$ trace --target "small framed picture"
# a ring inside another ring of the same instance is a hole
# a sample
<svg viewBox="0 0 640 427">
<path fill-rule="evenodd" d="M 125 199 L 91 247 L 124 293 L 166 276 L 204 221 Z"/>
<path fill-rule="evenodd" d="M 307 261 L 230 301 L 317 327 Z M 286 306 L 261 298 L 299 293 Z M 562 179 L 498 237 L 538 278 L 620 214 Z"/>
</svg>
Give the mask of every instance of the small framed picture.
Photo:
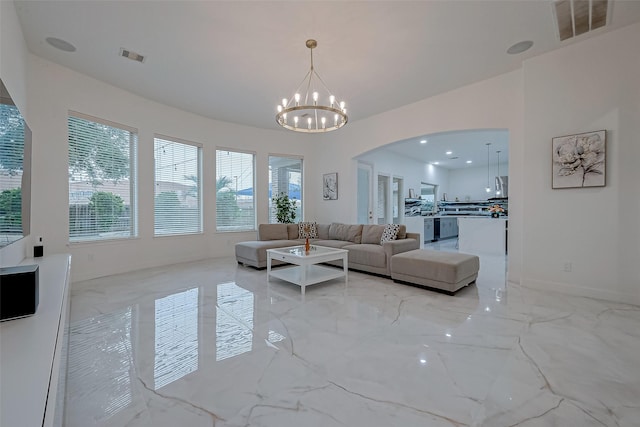
<svg viewBox="0 0 640 427">
<path fill-rule="evenodd" d="M 606 147 L 606 130 L 556 137 L 552 139 L 552 189 L 596 187 L 605 186 Z"/>
<path fill-rule="evenodd" d="M 409 191 L 409 198 L 415 198 L 415 193 L 414 189 L 410 188 Z"/>
<path fill-rule="evenodd" d="M 338 183 L 337 172 L 335 173 L 329 173 L 323 175 L 323 200 L 338 200 Z"/>
</svg>

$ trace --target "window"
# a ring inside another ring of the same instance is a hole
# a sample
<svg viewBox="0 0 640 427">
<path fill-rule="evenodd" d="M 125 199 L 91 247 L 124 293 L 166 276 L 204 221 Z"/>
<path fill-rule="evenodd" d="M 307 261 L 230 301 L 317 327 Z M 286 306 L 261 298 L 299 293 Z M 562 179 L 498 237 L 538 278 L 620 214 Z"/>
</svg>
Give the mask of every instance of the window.
<svg viewBox="0 0 640 427">
<path fill-rule="evenodd" d="M 154 231 L 156 236 L 163 235 L 198 233 L 202 231 L 202 213 L 200 191 L 201 164 L 200 159 L 201 148 L 192 144 L 155 137 L 154 142 L 155 176 Z"/>
<path fill-rule="evenodd" d="M 25 125 L 24 120 L 17 108 L 13 105 L 0 103 L 0 248 L 23 237 L 23 207 L 22 196 L 23 178 L 24 164 L 25 133 Z"/>
<path fill-rule="evenodd" d="M 75 113 L 68 118 L 69 169 L 69 238 L 71 242 L 129 238 L 137 235 L 135 207 L 136 203 L 135 178 L 137 130 Z"/>
<path fill-rule="evenodd" d="M 255 210 L 254 181 L 255 155 L 250 153 L 237 152 L 225 150 L 217 150 L 216 155 L 216 209 L 217 231 L 244 231 L 256 229 Z"/>
<path fill-rule="evenodd" d="M 302 218 L 302 159 L 298 158 L 269 156 L 269 223 L 277 223 L 275 208 L 272 203 L 273 196 L 277 196 L 282 193 L 287 194 L 289 198 L 296 201 L 296 209 L 294 222 L 299 222 Z"/>
</svg>

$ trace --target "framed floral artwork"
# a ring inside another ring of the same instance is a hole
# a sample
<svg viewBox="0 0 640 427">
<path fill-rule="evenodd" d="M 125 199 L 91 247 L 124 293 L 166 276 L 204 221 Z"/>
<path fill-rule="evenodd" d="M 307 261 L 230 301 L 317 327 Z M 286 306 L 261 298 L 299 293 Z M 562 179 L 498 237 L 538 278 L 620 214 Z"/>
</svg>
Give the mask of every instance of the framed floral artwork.
<svg viewBox="0 0 640 427">
<path fill-rule="evenodd" d="M 605 186 L 606 146 L 606 130 L 590 132 L 552 138 L 552 189 L 596 187 Z"/>
<path fill-rule="evenodd" d="M 337 172 L 335 173 L 329 173 L 323 175 L 323 200 L 338 200 L 338 189 Z"/>
</svg>

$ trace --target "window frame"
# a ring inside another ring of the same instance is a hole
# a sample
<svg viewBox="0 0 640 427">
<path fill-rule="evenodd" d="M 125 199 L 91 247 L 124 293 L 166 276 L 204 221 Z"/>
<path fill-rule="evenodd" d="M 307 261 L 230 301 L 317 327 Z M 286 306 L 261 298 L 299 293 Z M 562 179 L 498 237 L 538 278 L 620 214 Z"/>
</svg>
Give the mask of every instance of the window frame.
<svg viewBox="0 0 640 427">
<path fill-rule="evenodd" d="M 272 185 L 271 178 L 271 159 L 276 158 L 296 160 L 300 162 L 300 199 L 299 216 L 296 215 L 295 222 L 303 221 L 304 215 L 304 157 L 300 155 L 291 155 L 276 153 L 268 153 L 267 172 L 269 175 L 267 181 L 268 191 L 267 196 L 271 190 L 270 186 Z M 268 195 L 267 212 L 268 223 L 278 223 L 276 222 L 272 222 L 274 214 L 272 203 L 273 193 L 270 197 Z"/>
<path fill-rule="evenodd" d="M 67 164 L 68 172 L 67 189 L 70 190 L 71 179 L 70 150 L 69 137 L 70 139 L 69 126 L 69 118 L 74 118 L 103 125 L 130 133 L 129 140 L 129 172 L 128 176 L 129 184 L 129 217 L 130 223 L 128 235 L 118 236 L 113 236 L 101 238 L 94 235 L 79 238 L 72 240 L 71 225 L 71 216 L 69 212 L 71 205 L 71 192 L 68 190 L 68 202 L 67 206 L 68 216 L 67 224 L 68 240 L 68 245 L 96 244 L 132 240 L 139 239 L 138 199 L 138 164 L 139 132 L 137 128 L 72 110 L 68 110 L 66 127 L 67 133 Z M 99 232 L 94 230 L 96 234 Z"/>
<path fill-rule="evenodd" d="M 182 236 L 204 234 L 203 211 L 203 185 L 203 181 L 202 177 L 203 173 L 202 163 L 203 153 L 203 144 L 161 134 L 154 134 L 153 143 L 154 154 L 153 159 L 153 169 L 154 177 L 153 181 L 154 189 L 154 205 L 153 209 L 154 227 L 153 232 L 154 238 L 159 237 Z M 156 190 L 156 159 L 155 155 L 156 145 L 156 140 L 166 141 L 170 143 L 179 144 L 195 147 L 197 150 L 197 175 L 198 179 L 197 186 L 198 210 L 198 230 L 191 232 L 175 232 L 158 234 L 156 231 L 156 215 L 155 198 L 157 197 Z"/>
<path fill-rule="evenodd" d="M 257 154 L 255 151 L 245 150 L 220 146 L 217 146 L 215 152 L 214 175 L 216 184 L 215 203 L 215 230 L 217 233 L 252 232 L 257 231 L 257 200 L 255 191 L 256 187 Z M 253 223 L 251 227 L 241 228 L 220 228 L 218 221 L 218 207 L 217 193 L 218 171 L 219 168 L 218 163 L 218 152 L 229 152 L 233 153 L 251 155 L 252 159 L 252 175 L 251 180 L 253 191 L 252 198 L 253 196 Z"/>
</svg>

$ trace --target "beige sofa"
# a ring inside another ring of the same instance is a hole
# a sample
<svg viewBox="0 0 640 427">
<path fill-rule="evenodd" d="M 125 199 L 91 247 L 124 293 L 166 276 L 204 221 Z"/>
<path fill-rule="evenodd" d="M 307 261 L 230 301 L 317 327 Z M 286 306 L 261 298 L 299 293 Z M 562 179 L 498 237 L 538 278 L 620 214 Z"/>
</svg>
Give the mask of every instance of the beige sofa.
<svg viewBox="0 0 640 427">
<path fill-rule="evenodd" d="M 331 223 L 331 224 L 317 224 L 317 232 L 318 238 L 309 240 L 314 245 L 345 249 L 349 251 L 347 268 L 390 277 L 391 273 L 391 257 L 396 254 L 420 248 L 418 233 L 407 233 L 405 225 L 400 225 L 396 240 L 386 241 L 381 244 L 381 239 L 385 226 L 380 225 L 347 224 Z M 267 264 L 266 250 L 276 248 L 299 245 L 304 243 L 304 239 L 299 239 L 298 224 L 260 224 L 258 230 L 258 240 L 237 243 L 235 247 L 237 263 L 258 268 L 265 268 Z M 341 260 L 330 263 L 339 266 L 343 265 Z M 281 262 L 273 260 L 272 265 L 280 264 Z"/>
</svg>

